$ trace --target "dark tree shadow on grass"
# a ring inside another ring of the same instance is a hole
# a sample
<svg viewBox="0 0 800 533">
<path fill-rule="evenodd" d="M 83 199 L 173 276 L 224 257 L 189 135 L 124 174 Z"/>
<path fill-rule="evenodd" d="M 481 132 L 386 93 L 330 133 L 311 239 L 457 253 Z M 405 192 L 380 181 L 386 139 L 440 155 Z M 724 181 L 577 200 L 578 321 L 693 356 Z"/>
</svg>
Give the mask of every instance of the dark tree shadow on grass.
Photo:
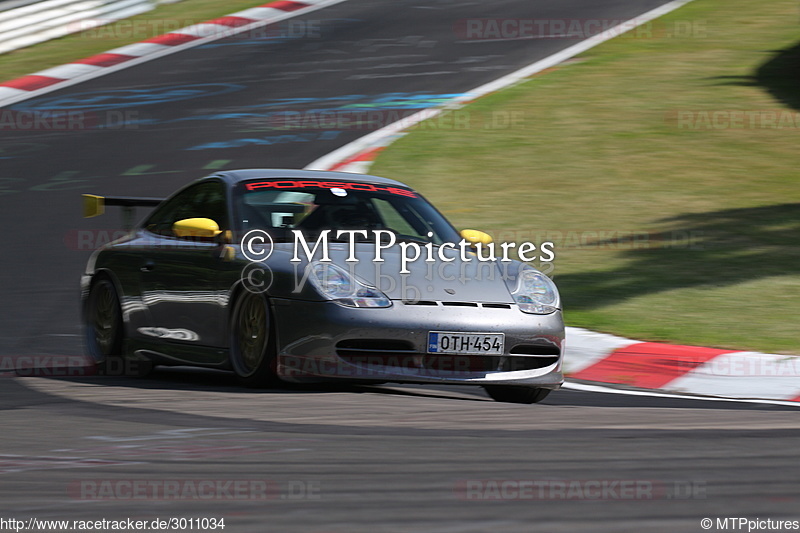
<svg viewBox="0 0 800 533">
<path fill-rule="evenodd" d="M 608 272 L 590 271 L 559 276 L 557 267 L 555 273 L 567 309 L 587 310 L 600 308 L 643 295 L 683 288 L 729 286 L 750 280 L 800 272 L 800 202 L 759 207 L 723 210 L 705 213 L 680 215 L 672 218 L 657 221 L 665 230 L 648 236 L 646 243 L 638 236 L 594 242 L 599 247 L 616 247 L 627 262 L 624 267 Z M 772 52 L 772 56 L 750 76 L 729 76 L 713 78 L 716 82 L 729 85 L 760 86 L 785 105 L 800 110 L 800 42 L 792 46 Z M 742 295 L 743 306 L 755 295 Z"/>
<path fill-rule="evenodd" d="M 717 80 L 724 80 L 724 84 L 762 87 L 782 103 L 795 109 L 800 109 L 800 43 L 782 50 L 774 51 L 774 55 L 765 63 L 757 69 L 753 76 L 729 76 L 713 78 Z"/>
<path fill-rule="evenodd" d="M 634 235 L 592 242 L 589 246 L 616 249 L 627 262 L 623 267 L 609 271 L 592 271 L 559 275 L 556 267 L 555 276 L 567 309 L 582 310 L 597 309 L 640 296 L 676 289 L 727 286 L 751 280 L 800 272 L 800 203 L 776 205 L 687 214 L 657 221 L 665 230 L 645 235 Z M 744 306 L 754 295 L 741 295 Z"/>
<path fill-rule="evenodd" d="M 796 109 L 800 109 L 800 42 L 794 46 L 780 51 L 771 59 L 757 70 L 755 78 L 757 83 L 770 92 L 775 98 Z"/>
</svg>

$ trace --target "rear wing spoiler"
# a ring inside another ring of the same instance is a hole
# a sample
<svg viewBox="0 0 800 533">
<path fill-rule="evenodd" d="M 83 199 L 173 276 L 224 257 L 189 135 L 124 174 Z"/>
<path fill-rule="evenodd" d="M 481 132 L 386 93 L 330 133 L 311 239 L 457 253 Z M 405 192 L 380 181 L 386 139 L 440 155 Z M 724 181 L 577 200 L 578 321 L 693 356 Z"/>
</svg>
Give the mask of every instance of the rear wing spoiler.
<svg viewBox="0 0 800 533">
<path fill-rule="evenodd" d="M 164 200 L 157 198 L 127 197 L 106 197 L 87 194 L 83 194 L 83 216 L 86 218 L 96 217 L 105 213 L 105 206 L 123 207 L 123 228 L 128 231 L 133 226 L 136 207 L 154 207 L 160 204 Z"/>
</svg>

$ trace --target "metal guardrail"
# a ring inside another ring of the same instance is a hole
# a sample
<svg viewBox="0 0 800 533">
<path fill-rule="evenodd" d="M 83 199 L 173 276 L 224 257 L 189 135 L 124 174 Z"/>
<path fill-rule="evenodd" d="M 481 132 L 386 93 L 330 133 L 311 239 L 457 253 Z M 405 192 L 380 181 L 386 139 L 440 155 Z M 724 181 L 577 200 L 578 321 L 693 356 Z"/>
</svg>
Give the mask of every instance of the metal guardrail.
<svg viewBox="0 0 800 533">
<path fill-rule="evenodd" d="M 27 5 L 42 1 L 43 0 L 0 0 L 0 11 L 4 11 L 8 10 L 13 9 Z"/>
<path fill-rule="evenodd" d="M 42 1 L 20 0 L 12 0 L 0 3 L 0 54 L 77 32 L 89 29 L 151 10 L 157 5 L 154 0 L 48 0 Z"/>
</svg>

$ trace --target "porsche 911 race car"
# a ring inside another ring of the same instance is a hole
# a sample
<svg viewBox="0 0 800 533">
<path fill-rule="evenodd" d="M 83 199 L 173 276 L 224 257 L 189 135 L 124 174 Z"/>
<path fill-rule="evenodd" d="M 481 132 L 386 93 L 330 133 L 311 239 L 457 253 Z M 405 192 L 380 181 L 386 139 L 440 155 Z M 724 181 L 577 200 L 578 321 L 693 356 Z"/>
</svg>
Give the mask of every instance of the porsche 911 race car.
<svg viewBox="0 0 800 533">
<path fill-rule="evenodd" d="M 317 171 L 257 169 L 219 172 L 186 185 L 168 199 L 84 197 L 85 216 L 101 215 L 105 206 L 156 207 L 125 236 L 93 252 L 81 281 L 86 348 L 98 366 L 116 358 L 160 365 L 189 365 L 232 370 L 246 386 L 267 386 L 281 380 L 296 382 L 342 379 L 362 383 L 400 382 L 480 385 L 496 400 L 533 404 L 561 385 L 564 332 L 559 292 L 547 276 L 527 264 L 501 255 L 488 234 L 473 230 L 458 231 L 416 191 L 397 181 L 373 176 Z"/>
</svg>

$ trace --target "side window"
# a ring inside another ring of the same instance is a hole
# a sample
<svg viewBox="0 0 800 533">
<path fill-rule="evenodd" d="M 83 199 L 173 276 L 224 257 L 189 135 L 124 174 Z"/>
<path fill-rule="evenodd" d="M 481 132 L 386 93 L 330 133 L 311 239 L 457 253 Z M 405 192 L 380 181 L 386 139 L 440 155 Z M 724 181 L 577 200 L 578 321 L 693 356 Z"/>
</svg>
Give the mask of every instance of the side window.
<svg viewBox="0 0 800 533">
<path fill-rule="evenodd" d="M 221 229 L 228 229 L 228 222 L 225 198 L 225 186 L 219 181 L 209 181 L 189 187 L 156 210 L 144 224 L 145 229 L 159 235 L 174 237 L 172 227 L 175 222 L 189 218 L 209 218 L 215 221 Z"/>
</svg>

